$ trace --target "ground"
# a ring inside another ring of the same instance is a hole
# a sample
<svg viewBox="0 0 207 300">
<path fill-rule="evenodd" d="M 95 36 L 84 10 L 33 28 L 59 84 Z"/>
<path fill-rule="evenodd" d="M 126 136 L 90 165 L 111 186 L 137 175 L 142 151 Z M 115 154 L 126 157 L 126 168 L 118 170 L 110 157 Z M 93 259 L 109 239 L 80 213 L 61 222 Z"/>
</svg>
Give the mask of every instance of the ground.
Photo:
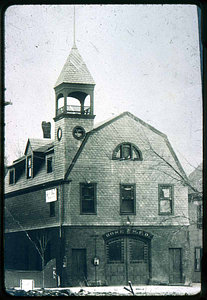
<svg viewBox="0 0 207 300">
<path fill-rule="evenodd" d="M 61 288 L 57 288 L 35 289 L 31 291 L 25 291 L 18 289 L 9 289 L 5 290 L 11 295 L 20 296 L 133 296 L 133 294 L 122 287 L 124 286 L 115 286 L 117 287 L 110 286 L 105 287 L 83 287 Z M 194 284 L 190 287 L 186 286 L 137 286 L 132 287 L 135 296 L 158 296 L 162 295 L 169 296 L 197 295 L 201 292 L 200 284 Z M 129 289 L 131 287 L 125 286 Z"/>
</svg>

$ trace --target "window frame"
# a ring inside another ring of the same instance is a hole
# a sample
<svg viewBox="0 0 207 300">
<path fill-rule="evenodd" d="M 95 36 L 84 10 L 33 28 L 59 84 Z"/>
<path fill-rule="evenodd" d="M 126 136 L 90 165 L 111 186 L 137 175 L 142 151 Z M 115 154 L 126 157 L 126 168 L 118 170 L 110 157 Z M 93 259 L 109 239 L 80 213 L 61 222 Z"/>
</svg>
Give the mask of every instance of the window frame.
<svg viewBox="0 0 207 300">
<path fill-rule="evenodd" d="M 93 182 L 87 183 L 82 183 L 84 182 L 80 183 L 80 214 L 83 215 L 96 215 L 97 213 L 97 183 Z M 94 200 L 93 198 L 94 204 L 94 212 L 84 212 L 83 209 L 83 187 L 89 185 L 93 185 L 94 191 L 93 196 Z"/>
<path fill-rule="evenodd" d="M 158 211 L 159 215 L 173 215 L 174 213 L 174 184 L 169 184 L 163 183 L 165 184 L 158 184 Z M 171 187 L 171 192 L 172 190 L 171 197 L 172 199 L 170 200 L 170 197 L 161 199 L 160 195 L 160 191 L 162 187 Z M 166 200 L 171 201 L 171 212 L 162 212 L 160 211 L 161 207 L 160 202 L 164 200 Z"/>
<path fill-rule="evenodd" d="M 133 183 L 120 183 L 120 215 L 136 215 L 136 185 L 135 183 L 131 184 Z M 122 209 L 122 200 L 123 202 L 122 195 L 122 190 L 124 186 L 129 186 L 133 187 L 133 212 L 123 212 Z"/>
<path fill-rule="evenodd" d="M 9 185 L 14 185 L 15 183 L 15 178 L 16 180 L 15 175 L 15 168 L 13 168 L 9 170 Z M 11 176 L 12 172 L 13 174 L 12 178 L 13 178 L 11 183 Z"/>
<path fill-rule="evenodd" d="M 141 161 L 143 160 L 142 155 L 142 153 L 138 147 L 134 144 L 130 142 L 123 142 L 118 145 L 117 145 L 113 151 L 112 158 L 112 160 L 128 160 L 137 161 Z M 129 145 L 130 147 L 130 158 L 126 158 L 122 157 L 123 151 L 123 146 L 125 145 Z M 137 152 L 139 157 L 135 157 L 134 159 L 133 154 L 133 149 L 134 147 L 134 151 Z M 120 158 L 115 156 L 118 154 L 117 153 L 120 149 Z"/>
<path fill-rule="evenodd" d="M 194 271 L 197 272 L 201 272 L 201 260 L 203 252 L 203 248 L 200 246 L 196 247 L 194 249 Z M 200 251 L 199 266 L 199 268 L 197 268 L 197 262 L 198 258 L 196 256 L 196 250 L 199 249 Z"/>
<path fill-rule="evenodd" d="M 27 155 L 26 168 L 26 175 L 27 179 L 29 179 L 33 178 L 33 155 L 29 155 L 28 157 Z M 31 166 L 28 165 L 29 160 L 31 157 Z M 29 171 L 31 168 L 31 176 L 29 176 Z"/>
<path fill-rule="evenodd" d="M 54 169 L 54 164 L 53 157 L 55 156 L 51 155 L 47 155 L 49 156 L 46 156 L 46 171 L 47 173 L 53 173 Z M 49 172 L 48 169 L 48 162 L 51 158 L 51 166 L 52 170 Z"/>
<path fill-rule="evenodd" d="M 51 203 L 50 201 L 50 217 L 55 217 L 55 208 L 56 204 L 55 206 L 56 201 L 52 201 Z"/>
<path fill-rule="evenodd" d="M 109 240 L 106 244 L 106 254 L 107 264 L 124 264 L 125 262 L 125 254 L 124 243 L 124 239 L 122 238 L 117 238 Z M 114 243 L 118 243 L 116 242 L 120 242 L 120 248 L 121 260 L 115 259 L 117 260 L 112 260 L 110 256 L 110 245 Z"/>
</svg>

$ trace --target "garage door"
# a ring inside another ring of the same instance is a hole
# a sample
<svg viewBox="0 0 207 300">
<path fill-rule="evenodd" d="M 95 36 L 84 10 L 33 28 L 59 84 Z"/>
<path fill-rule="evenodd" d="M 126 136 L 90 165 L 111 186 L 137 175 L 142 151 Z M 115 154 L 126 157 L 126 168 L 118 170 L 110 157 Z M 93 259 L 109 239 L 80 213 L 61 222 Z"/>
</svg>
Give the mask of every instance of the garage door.
<svg viewBox="0 0 207 300">
<path fill-rule="evenodd" d="M 107 260 L 106 269 L 106 279 L 108 285 L 124 285 L 131 281 L 134 285 L 144 284 L 148 284 L 149 272 L 148 245 L 148 242 L 133 237 L 127 236 L 123 236 L 125 237 L 116 238 L 107 242 L 106 245 Z"/>
</svg>

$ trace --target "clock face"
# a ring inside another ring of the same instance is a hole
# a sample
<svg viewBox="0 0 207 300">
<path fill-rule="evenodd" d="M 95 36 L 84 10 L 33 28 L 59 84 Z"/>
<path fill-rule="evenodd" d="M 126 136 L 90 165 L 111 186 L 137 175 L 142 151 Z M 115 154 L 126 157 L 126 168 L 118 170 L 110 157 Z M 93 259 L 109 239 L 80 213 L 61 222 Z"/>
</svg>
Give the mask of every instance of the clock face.
<svg viewBox="0 0 207 300">
<path fill-rule="evenodd" d="M 58 141 L 60 141 L 62 137 L 62 129 L 59 127 L 57 131 L 57 135 Z"/>
<path fill-rule="evenodd" d="M 82 139 L 85 135 L 85 129 L 84 128 L 80 126 L 76 126 L 73 130 L 73 134 L 74 138 L 78 139 L 78 140 Z"/>
</svg>

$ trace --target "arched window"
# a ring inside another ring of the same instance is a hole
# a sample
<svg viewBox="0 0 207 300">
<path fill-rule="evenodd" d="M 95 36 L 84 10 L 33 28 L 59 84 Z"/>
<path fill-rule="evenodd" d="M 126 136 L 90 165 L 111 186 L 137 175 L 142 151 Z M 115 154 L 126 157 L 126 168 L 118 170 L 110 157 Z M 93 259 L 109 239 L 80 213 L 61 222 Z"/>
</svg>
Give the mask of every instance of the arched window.
<svg viewBox="0 0 207 300">
<path fill-rule="evenodd" d="M 136 145 L 135 145 L 131 143 L 123 143 L 121 144 L 120 144 L 115 148 L 113 152 L 112 159 L 117 160 L 125 160 L 129 159 L 134 160 L 142 160 L 142 156 L 141 152 Z"/>
</svg>

